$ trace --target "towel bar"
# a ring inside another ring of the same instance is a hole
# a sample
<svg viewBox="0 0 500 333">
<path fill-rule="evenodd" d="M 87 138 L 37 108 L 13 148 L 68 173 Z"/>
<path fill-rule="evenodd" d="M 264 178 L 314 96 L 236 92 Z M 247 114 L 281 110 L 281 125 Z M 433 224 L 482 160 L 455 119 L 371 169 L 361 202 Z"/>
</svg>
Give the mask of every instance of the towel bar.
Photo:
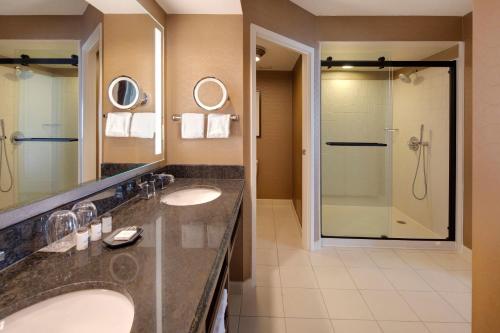
<svg viewBox="0 0 500 333">
<path fill-rule="evenodd" d="M 182 118 L 183 117 L 179 114 L 175 114 L 171 117 L 173 121 L 180 121 Z M 230 120 L 235 121 L 239 121 L 239 115 L 233 114 L 230 115 Z"/>
</svg>

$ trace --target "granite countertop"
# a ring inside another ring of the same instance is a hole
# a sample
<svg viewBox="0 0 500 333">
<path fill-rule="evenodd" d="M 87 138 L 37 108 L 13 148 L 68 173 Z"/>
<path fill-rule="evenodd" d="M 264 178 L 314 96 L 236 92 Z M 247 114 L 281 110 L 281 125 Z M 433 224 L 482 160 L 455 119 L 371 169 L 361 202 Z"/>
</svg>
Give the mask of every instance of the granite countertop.
<svg viewBox="0 0 500 333">
<path fill-rule="evenodd" d="M 113 211 L 113 229 L 133 225 L 141 226 L 145 230 L 141 239 L 133 246 L 112 250 L 107 248 L 100 242 L 91 242 L 88 250 L 82 251 L 71 250 L 65 253 L 51 253 L 37 252 L 0 272 L 0 319 L 27 306 L 59 294 L 84 289 L 101 288 L 119 291 L 131 298 L 135 308 L 134 320 L 131 332 L 197 332 L 210 303 L 210 296 L 213 291 L 235 224 L 243 193 L 244 180 L 206 179 L 178 179 L 162 191 L 157 191 L 157 196 L 149 200 L 134 199 Z M 223 193 L 218 199 L 202 205 L 183 207 L 168 206 L 159 202 L 162 195 L 193 185 L 217 186 Z"/>
</svg>

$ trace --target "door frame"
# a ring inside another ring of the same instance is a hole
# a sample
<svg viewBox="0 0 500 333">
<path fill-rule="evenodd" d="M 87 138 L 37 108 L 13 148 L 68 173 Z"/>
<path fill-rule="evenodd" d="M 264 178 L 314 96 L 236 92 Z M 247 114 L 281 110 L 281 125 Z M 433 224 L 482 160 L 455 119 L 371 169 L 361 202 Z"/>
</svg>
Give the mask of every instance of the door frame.
<svg viewBox="0 0 500 333">
<path fill-rule="evenodd" d="M 103 53 L 102 40 L 102 23 L 99 23 L 93 32 L 81 47 L 81 60 L 79 68 L 80 80 L 80 107 L 78 119 L 78 177 L 79 183 L 83 183 L 84 161 L 84 136 L 85 116 L 86 111 L 92 108 L 92 105 L 89 106 L 87 91 L 85 84 L 87 77 L 94 75 L 96 73 L 87 73 L 88 64 L 95 54 L 96 49 L 99 51 L 99 57 L 98 66 L 100 75 L 97 82 L 98 86 L 97 103 L 98 107 L 97 114 L 97 125 L 96 129 L 97 133 L 97 145 L 99 149 L 97 156 L 97 165 L 100 166 L 102 161 L 102 84 L 103 70 L 102 57 Z M 97 171 L 96 178 L 100 179 L 100 170 L 98 167 Z"/>
<path fill-rule="evenodd" d="M 314 120 L 315 100 L 314 96 L 315 70 L 315 49 L 312 47 L 266 29 L 251 23 L 250 28 L 250 101 L 250 170 L 251 180 L 250 184 L 252 215 L 252 284 L 255 285 L 256 269 L 256 253 L 257 187 L 257 158 L 256 154 L 257 148 L 256 132 L 257 124 L 256 77 L 256 64 L 255 53 L 257 37 L 264 39 L 292 50 L 302 55 L 302 131 L 302 148 L 304 152 L 302 160 L 302 245 L 305 250 L 315 250 L 315 214 L 314 192 L 316 194 L 316 187 L 314 182 L 316 169 L 314 164 L 315 158 L 314 141 L 316 130 Z"/>
</svg>

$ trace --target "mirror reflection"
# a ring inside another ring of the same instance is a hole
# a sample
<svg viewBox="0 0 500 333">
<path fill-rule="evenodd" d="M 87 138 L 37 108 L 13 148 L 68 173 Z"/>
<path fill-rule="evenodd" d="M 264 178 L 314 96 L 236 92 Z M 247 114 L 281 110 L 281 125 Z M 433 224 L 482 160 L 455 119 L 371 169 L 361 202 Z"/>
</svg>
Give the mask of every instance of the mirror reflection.
<svg viewBox="0 0 500 333">
<path fill-rule="evenodd" d="M 163 125 L 162 74 L 163 42 L 163 29 L 139 3 L 130 7 L 130 12 L 117 14 L 95 7 L 84 0 L 40 0 L 26 4 L 11 3 L 0 7 L 0 107 L 0 210 L 18 207 L 77 187 L 81 184 L 113 176 L 140 166 L 163 160 Z M 117 125 L 112 121 L 127 112 L 122 135 L 107 135 L 107 127 Z M 115 82 L 112 90 L 110 85 L 116 78 L 123 78 Z M 150 101 L 145 104 L 145 95 Z"/>
</svg>

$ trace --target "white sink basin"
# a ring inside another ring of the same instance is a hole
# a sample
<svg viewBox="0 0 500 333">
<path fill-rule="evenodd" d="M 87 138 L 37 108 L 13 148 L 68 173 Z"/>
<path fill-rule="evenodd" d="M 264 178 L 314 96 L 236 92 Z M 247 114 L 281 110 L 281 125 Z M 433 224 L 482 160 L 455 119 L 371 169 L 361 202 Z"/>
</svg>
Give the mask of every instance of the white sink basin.
<svg viewBox="0 0 500 333">
<path fill-rule="evenodd" d="M 48 299 L 25 308 L 11 315 L 0 321 L 0 333 L 30 333 L 34 332 L 43 333 L 86 333 L 90 332 L 97 333 L 107 333 L 111 332 L 122 333 L 130 333 L 134 316 L 134 304 L 124 295 L 115 291 L 100 289 L 92 289 L 72 292 Z"/>
<path fill-rule="evenodd" d="M 182 189 L 164 196 L 161 198 L 161 202 L 168 205 L 177 206 L 186 206 L 203 204 L 212 201 L 216 199 L 221 195 L 221 191 L 215 187 L 205 186 L 198 186 L 184 189 Z"/>
</svg>

